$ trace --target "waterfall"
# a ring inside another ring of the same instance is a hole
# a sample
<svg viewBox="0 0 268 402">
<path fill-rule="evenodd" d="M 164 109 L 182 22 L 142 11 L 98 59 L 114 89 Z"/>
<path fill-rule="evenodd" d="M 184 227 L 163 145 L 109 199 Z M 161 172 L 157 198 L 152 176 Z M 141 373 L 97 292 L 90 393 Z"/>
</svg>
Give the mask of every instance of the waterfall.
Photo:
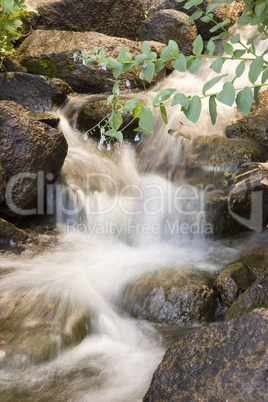
<svg viewBox="0 0 268 402">
<path fill-rule="evenodd" d="M 14 350 L 9 350 L 0 344 L 0 389 L 13 391 L 13 395 L 23 395 L 47 401 L 59 399 L 74 401 L 124 402 L 139 401 L 146 392 L 152 376 L 164 353 L 164 340 L 157 328 L 146 322 L 137 321 L 122 312 L 118 306 L 118 295 L 127 284 L 144 274 L 171 268 L 183 273 L 188 266 L 203 271 L 215 272 L 228 262 L 236 259 L 239 252 L 224 243 L 205 240 L 210 229 L 205 223 L 204 194 L 182 180 L 175 183 L 170 179 L 174 168 L 180 160 L 182 165 L 185 137 L 200 135 L 224 135 L 225 127 L 238 115 L 236 110 L 220 105 L 219 115 L 216 126 L 212 127 L 206 106 L 199 122 L 195 125 L 186 120 L 181 112 L 169 108 L 169 124 L 165 126 L 157 115 L 153 138 L 145 138 L 137 149 L 127 142 L 113 144 L 111 151 L 98 151 L 96 143 L 91 137 L 85 142 L 82 133 L 77 130 L 74 117 L 80 107 L 95 97 L 84 95 L 70 96 L 68 104 L 55 112 L 60 118 L 60 127 L 67 140 L 69 148 L 60 179 L 55 186 L 55 200 L 51 198 L 49 210 L 54 212 L 60 233 L 57 244 L 49 250 L 36 255 L 26 254 L 22 256 L 4 255 L 1 264 L 0 309 L 6 307 L 5 301 L 14 300 L 12 313 L 18 304 L 22 306 L 15 316 L 14 336 L 10 341 Z M 85 317 L 87 334 L 82 341 L 71 347 L 62 348 L 63 340 L 55 330 L 53 341 L 57 346 L 48 360 L 36 362 L 22 347 L 29 328 L 33 331 L 40 323 L 40 316 L 45 331 L 48 326 L 60 322 L 65 334 L 69 335 L 73 322 Z M 142 95 L 145 100 L 152 99 L 158 91 L 166 87 L 193 95 L 198 87 L 199 94 L 204 83 L 213 76 L 206 63 L 196 75 L 175 72 L 156 87 Z M 169 130 L 180 127 L 182 136 L 170 135 Z M 155 167 L 164 163 L 168 166 L 161 175 Z M 226 62 L 225 69 L 230 69 Z"/>
</svg>

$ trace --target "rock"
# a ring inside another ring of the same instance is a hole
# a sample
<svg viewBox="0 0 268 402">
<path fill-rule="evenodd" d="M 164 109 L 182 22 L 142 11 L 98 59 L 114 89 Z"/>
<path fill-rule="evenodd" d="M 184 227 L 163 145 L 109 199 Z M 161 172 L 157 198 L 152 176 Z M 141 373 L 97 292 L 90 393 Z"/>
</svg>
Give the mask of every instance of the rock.
<svg viewBox="0 0 268 402">
<path fill-rule="evenodd" d="M 239 297 L 232 305 L 228 310 L 225 316 L 225 320 L 231 319 L 235 317 L 238 317 L 249 312 L 254 309 L 263 307 L 268 309 L 268 269 L 266 272 L 259 277 L 252 286 L 243 293 Z"/>
<path fill-rule="evenodd" d="M 135 317 L 157 323 L 161 323 L 171 325 L 192 325 L 198 323 L 215 321 L 218 307 L 218 294 L 213 287 L 214 279 L 212 275 L 198 271 L 191 271 L 182 273 L 172 269 L 168 269 L 163 271 L 143 276 L 135 282 L 127 286 L 123 293 L 122 300 L 122 305 L 125 310 Z"/>
<path fill-rule="evenodd" d="M 66 99 L 67 95 L 73 92 L 69 85 L 59 79 L 49 79 L 49 78 L 36 75 L 28 74 L 17 72 L 13 72 L 9 73 L 0 73 L 0 100 L 10 100 L 22 105 L 24 107 L 29 110 L 50 110 L 53 105 L 61 105 Z"/>
<path fill-rule="evenodd" d="M 137 38 L 138 29 L 145 17 L 143 9 L 140 0 L 135 1 L 123 0 L 33 0 L 29 0 L 27 3 L 38 8 L 39 17 L 34 27 L 36 29 L 56 29 L 68 31 L 93 31 L 112 36 L 117 36 L 134 40 Z"/>
<path fill-rule="evenodd" d="M 0 243 L 10 243 L 11 241 L 15 243 L 26 240 L 28 238 L 28 234 L 24 231 L 20 229 L 16 228 L 17 227 L 5 220 L 0 218 Z"/>
<path fill-rule="evenodd" d="M 0 101 L 0 156 L 1 164 L 6 176 L 6 203 L 1 205 L 1 210 L 2 216 L 22 217 L 33 214 L 44 213 L 44 200 L 46 185 L 47 183 L 51 184 L 56 180 L 64 161 L 67 151 L 67 144 L 63 134 L 47 125 L 32 119 L 24 108 L 14 102 L 8 101 Z M 36 210 L 37 204 L 38 200 L 38 210 Z"/>
<path fill-rule="evenodd" d="M 40 112 L 36 111 L 34 112 L 30 112 L 29 115 L 32 118 L 36 120 L 46 124 L 52 127 L 53 128 L 57 128 L 60 121 L 60 118 L 53 114 L 54 113 L 44 112 Z"/>
<path fill-rule="evenodd" d="M 85 93 L 94 93 L 111 91 L 112 87 L 116 81 L 110 70 L 104 71 L 94 62 L 85 67 L 81 61 L 74 61 L 74 53 L 84 50 L 91 56 L 94 48 L 105 48 L 106 56 L 117 58 L 123 45 L 125 45 L 127 51 L 134 56 L 142 52 L 142 43 L 131 41 L 127 39 L 116 38 L 93 32 L 86 32 L 44 31 L 38 30 L 32 33 L 22 44 L 19 49 L 21 56 L 21 64 L 26 67 L 29 73 L 34 74 L 47 76 L 51 78 L 59 78 L 67 82 L 76 92 Z M 144 87 L 144 82 L 138 78 L 141 71 L 141 67 L 136 67 L 122 74 L 119 78 L 123 80 L 129 79 L 132 87 Z M 164 47 L 164 45 L 156 42 L 150 42 L 151 48 L 159 55 Z M 165 75 L 165 71 L 163 70 L 153 79 L 152 84 Z M 125 89 L 125 82 L 123 86 Z"/>
<path fill-rule="evenodd" d="M 141 0 L 144 9 L 147 15 L 150 17 L 160 10 L 167 9 L 171 9 L 183 12 L 190 16 L 196 11 L 196 7 L 192 7 L 187 10 L 184 8 L 185 2 L 178 2 L 175 0 L 167 0 L 162 3 L 159 2 L 159 0 Z M 225 21 L 228 17 L 233 25 L 237 20 L 245 8 L 245 4 L 241 0 L 236 0 L 230 4 L 223 4 L 213 10 L 212 9 L 213 18 L 218 22 Z M 199 19 L 195 21 L 198 29 L 198 33 L 200 33 L 204 39 L 208 40 L 210 37 L 215 36 L 215 32 L 211 33 L 208 31 L 216 24 L 210 23 L 204 23 Z M 205 10 L 207 6 L 215 2 L 215 0 L 205 0 L 198 6 L 203 10 Z"/>
<path fill-rule="evenodd" d="M 139 40 L 146 41 L 152 40 L 163 43 L 167 44 L 170 39 L 174 40 L 178 45 L 181 52 L 186 55 L 190 55 L 192 52 L 192 44 L 195 39 L 197 35 L 197 30 L 194 21 L 187 23 L 184 21 L 188 18 L 187 14 L 171 9 L 163 10 L 157 12 L 142 23 L 139 35 Z"/>
<path fill-rule="evenodd" d="M 77 126 L 80 131 L 86 131 L 95 126 L 107 116 L 112 112 L 112 104 L 107 105 L 107 99 L 102 101 L 96 101 L 88 103 L 82 107 L 78 114 L 77 122 Z M 136 118 L 131 124 L 133 117 L 129 112 L 125 112 L 122 114 L 123 120 L 125 125 L 130 124 L 123 132 L 124 140 L 129 140 L 133 142 L 134 137 L 137 133 L 133 131 L 138 127 L 138 123 Z M 89 137 L 91 135 L 98 140 L 100 139 L 100 131 L 98 128 L 96 131 L 89 133 Z M 123 102 L 119 101 L 118 106 L 123 106 Z"/>
<path fill-rule="evenodd" d="M 264 147 L 268 152 L 268 91 L 264 91 L 259 94 L 259 107 L 252 106 L 251 110 L 248 116 L 244 116 L 238 120 L 235 124 L 228 126 L 226 130 L 226 136 L 229 138 L 244 138 L 256 141 L 259 145 Z"/>
<path fill-rule="evenodd" d="M 220 294 L 223 301 L 227 307 L 230 307 L 237 298 L 240 293 L 243 292 L 253 284 L 255 280 L 255 276 L 247 266 L 239 262 L 237 262 L 230 265 L 223 270 L 218 277 L 216 281 L 216 287 Z"/>
<path fill-rule="evenodd" d="M 192 330 L 180 339 L 168 350 L 153 377 L 150 387 L 143 400 L 144 402 L 185 401 L 265 401 L 267 397 L 267 363 L 268 341 L 268 309 L 257 309 L 252 312 L 236 319 Z"/>
</svg>

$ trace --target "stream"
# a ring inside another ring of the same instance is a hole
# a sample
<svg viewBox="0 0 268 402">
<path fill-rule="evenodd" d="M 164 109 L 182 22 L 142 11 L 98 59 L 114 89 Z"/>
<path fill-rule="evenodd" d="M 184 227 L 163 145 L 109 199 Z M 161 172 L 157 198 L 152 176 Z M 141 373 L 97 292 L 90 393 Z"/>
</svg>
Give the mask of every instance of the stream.
<svg viewBox="0 0 268 402">
<path fill-rule="evenodd" d="M 183 156 L 183 139 L 168 134 L 169 129 L 180 127 L 183 136 L 208 135 L 224 135 L 225 127 L 236 118 L 236 110 L 222 105 L 216 126 L 212 128 L 206 109 L 199 123 L 195 125 L 185 120 L 183 115 L 174 110 L 166 127 L 157 116 L 153 138 L 144 138 L 135 146 L 126 142 L 112 145 L 112 151 L 98 150 L 96 141 L 90 138 L 85 142 L 82 133 L 77 130 L 74 119 L 67 118 L 91 98 L 87 95 L 74 95 L 63 108 L 54 112 L 60 119 L 60 127 L 67 140 L 69 148 L 60 179 L 52 189 L 48 187 L 47 198 L 49 212 L 56 218 L 58 232 L 55 243 L 38 253 L 24 251 L 21 255 L 6 253 L 1 254 L 0 273 L 1 308 L 7 308 L 6 316 L 10 315 L 10 323 L 0 330 L 0 401 L 16 401 L 138 402 L 142 400 L 150 384 L 152 376 L 167 348 L 185 329 L 150 323 L 132 318 L 121 307 L 121 295 L 125 287 L 147 273 L 171 268 L 183 274 L 188 267 L 213 274 L 238 258 L 253 242 L 264 241 L 262 235 L 251 234 L 236 240 L 208 240 L 206 231 L 211 229 L 204 224 L 205 214 L 203 194 L 182 180 L 174 183 L 169 173 Z M 141 96 L 152 99 L 161 88 L 177 88 L 180 92 L 195 93 L 211 77 L 205 64 L 197 75 L 174 73 L 157 86 Z M 168 167 L 163 174 L 158 173 L 156 167 L 168 159 Z"/>
</svg>

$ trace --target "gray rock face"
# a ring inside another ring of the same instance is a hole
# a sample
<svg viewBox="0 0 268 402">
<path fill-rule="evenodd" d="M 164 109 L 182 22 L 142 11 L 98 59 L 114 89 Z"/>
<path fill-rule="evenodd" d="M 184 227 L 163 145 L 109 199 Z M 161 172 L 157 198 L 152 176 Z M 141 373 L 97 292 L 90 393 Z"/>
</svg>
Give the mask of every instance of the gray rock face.
<svg viewBox="0 0 268 402">
<path fill-rule="evenodd" d="M 13 72 L 9 73 L 0 73 L 0 100 L 10 100 L 22 105 L 24 107 L 29 110 L 47 110 L 51 109 L 52 105 L 55 104 L 59 105 L 64 102 L 68 94 L 72 93 L 71 87 L 66 83 L 58 79 L 50 79 L 45 77 L 17 72 Z"/>
<path fill-rule="evenodd" d="M 0 101 L 0 155 L 1 165 L 6 177 L 6 205 L 1 204 L 1 211 L 8 215 L 22 215 L 21 210 L 28 210 L 28 215 L 32 209 L 32 214 L 36 214 L 37 200 L 45 189 L 45 185 L 47 181 L 51 184 L 55 181 L 61 168 L 67 152 L 67 144 L 63 134 L 47 125 L 32 119 L 24 108 L 14 102 L 8 101 Z"/>
<path fill-rule="evenodd" d="M 170 39 L 174 40 L 178 44 L 180 51 L 186 55 L 190 55 L 192 52 L 192 44 L 195 39 L 197 35 L 197 30 L 196 26 L 194 22 L 185 23 L 185 21 L 188 17 L 187 14 L 172 9 L 168 9 L 159 11 L 149 18 L 143 22 L 139 35 L 139 40 L 152 40 L 163 43 L 167 44 Z"/>
<path fill-rule="evenodd" d="M 104 71 L 94 62 L 86 66 L 82 65 L 82 61 L 75 61 L 73 56 L 75 52 L 83 50 L 87 52 L 91 57 L 94 48 L 100 49 L 105 48 L 106 57 L 112 57 L 117 58 L 123 45 L 125 45 L 127 51 L 134 56 L 142 52 L 142 43 L 136 42 L 126 39 L 116 38 L 93 32 L 82 32 L 48 31 L 37 30 L 32 33 L 22 44 L 19 49 L 22 58 L 21 62 L 31 74 L 44 75 L 51 78 L 59 78 L 68 83 L 76 92 L 85 93 L 94 93 L 110 91 L 116 81 L 110 70 Z M 129 79 L 132 88 L 137 86 L 143 88 L 144 83 L 138 78 L 142 68 L 136 67 L 124 73 L 119 78 L 123 80 Z M 150 42 L 151 49 L 159 55 L 165 45 L 155 42 Z M 165 71 L 163 69 L 152 82 L 152 84 L 165 75 Z"/>
<path fill-rule="evenodd" d="M 181 401 L 267 401 L 267 364 L 268 342 L 268 309 L 258 309 L 239 318 L 190 331 L 171 347 L 166 353 L 163 360 L 154 374 L 151 385 L 143 400 L 144 402 Z"/>
<path fill-rule="evenodd" d="M 136 318 L 143 319 L 153 322 L 171 325 L 190 325 L 198 323 L 215 321 L 218 304 L 218 294 L 213 287 L 214 278 L 210 275 L 197 271 L 181 273 L 174 270 L 168 269 L 161 272 L 157 272 L 153 274 L 143 276 L 133 284 L 128 285 L 123 293 L 123 298 L 122 306 L 131 314 Z"/>
<path fill-rule="evenodd" d="M 37 21 L 35 28 L 42 29 L 57 29 L 69 31 L 94 31 L 113 36 L 121 37 L 135 40 L 141 23 L 145 17 L 143 9 L 140 0 L 135 1 L 123 0 L 32 0 L 28 0 L 29 4 L 37 7 L 40 16 Z"/>
</svg>

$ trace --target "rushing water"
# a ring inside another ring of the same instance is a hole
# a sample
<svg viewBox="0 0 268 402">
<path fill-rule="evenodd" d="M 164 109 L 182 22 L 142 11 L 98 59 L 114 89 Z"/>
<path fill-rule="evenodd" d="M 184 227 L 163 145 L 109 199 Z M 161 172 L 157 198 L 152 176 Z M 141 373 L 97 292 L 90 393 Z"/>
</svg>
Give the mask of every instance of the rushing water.
<svg viewBox="0 0 268 402">
<path fill-rule="evenodd" d="M 61 117 L 60 128 L 68 140 L 69 149 L 60 180 L 55 189 L 56 201 L 50 199 L 49 209 L 54 212 L 60 232 L 57 244 L 48 251 L 35 255 L 25 253 L 21 256 L 2 255 L 0 280 L 1 308 L 7 308 L 7 318 L 10 311 L 13 322 L 2 330 L 0 341 L 0 401 L 14 400 L 128 402 L 141 400 L 149 385 L 153 373 L 162 358 L 166 346 L 165 335 L 149 323 L 134 320 L 120 310 L 119 295 L 126 285 L 146 273 L 169 268 L 182 272 L 189 266 L 204 271 L 214 272 L 239 256 L 239 247 L 235 249 L 219 242 L 214 243 L 205 239 L 202 226 L 204 210 L 202 192 L 197 193 L 186 183 L 172 183 L 167 170 L 164 175 L 156 174 L 154 167 L 167 157 L 170 170 L 182 157 L 182 139 L 167 134 L 169 129 L 180 127 L 182 134 L 186 136 L 215 134 L 222 135 L 227 124 L 235 118 L 236 111 L 221 107 L 217 125 L 212 129 L 206 110 L 198 126 L 191 124 L 179 113 L 173 113 L 166 127 L 158 121 L 152 138 L 144 140 L 138 149 L 127 143 L 114 145 L 112 151 L 97 151 L 95 142 L 92 138 L 85 142 L 82 135 L 66 117 L 88 100 L 89 96 L 75 96 L 64 109 L 56 112 Z M 165 87 L 174 88 L 192 95 L 209 77 L 205 66 L 196 77 L 175 73 L 145 96 L 152 98 L 159 89 Z M 73 338 L 71 343 L 64 345 L 64 336 L 68 338 L 79 319 L 86 324 L 87 336 Z M 48 358 L 44 357 L 47 339 L 53 347 Z M 11 327 L 13 336 L 7 335 Z M 27 347 L 35 351 L 29 354 Z"/>
</svg>

